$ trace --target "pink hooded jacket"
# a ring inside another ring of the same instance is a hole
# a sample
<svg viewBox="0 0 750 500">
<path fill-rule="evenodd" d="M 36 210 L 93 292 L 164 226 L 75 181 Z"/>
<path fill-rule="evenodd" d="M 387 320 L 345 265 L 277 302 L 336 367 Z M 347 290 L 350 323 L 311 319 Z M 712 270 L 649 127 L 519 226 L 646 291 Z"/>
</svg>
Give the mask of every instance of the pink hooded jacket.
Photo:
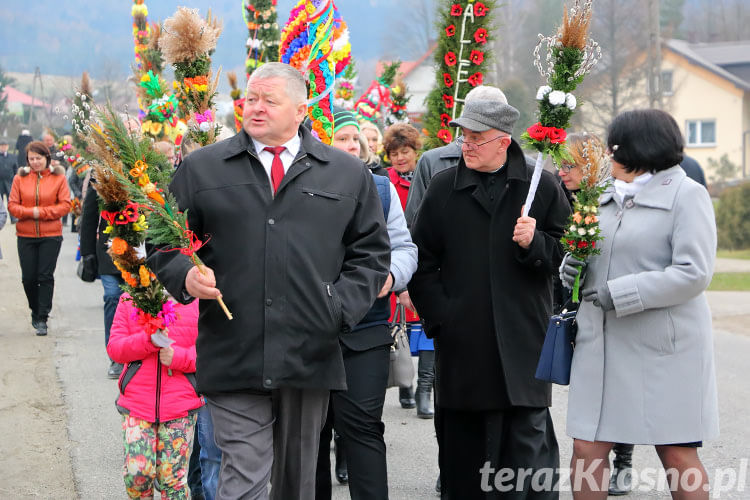
<svg viewBox="0 0 750 500">
<path fill-rule="evenodd" d="M 113 361 L 127 365 L 121 374 L 118 384 L 120 395 L 117 401 L 118 410 L 148 422 L 164 422 L 187 416 L 189 412 L 202 406 L 204 401 L 195 391 L 196 347 L 198 312 L 198 299 L 187 305 L 175 304 L 178 320 L 168 328 L 168 336 L 176 341 L 170 346 L 175 350 L 170 367 L 162 365 L 159 360 L 159 348 L 151 342 L 150 337 L 138 323 L 134 316 L 135 310 L 131 302 L 124 300 L 130 296 L 123 294 L 118 305 L 112 326 L 107 351 Z M 170 368 L 172 375 L 167 375 Z"/>
</svg>

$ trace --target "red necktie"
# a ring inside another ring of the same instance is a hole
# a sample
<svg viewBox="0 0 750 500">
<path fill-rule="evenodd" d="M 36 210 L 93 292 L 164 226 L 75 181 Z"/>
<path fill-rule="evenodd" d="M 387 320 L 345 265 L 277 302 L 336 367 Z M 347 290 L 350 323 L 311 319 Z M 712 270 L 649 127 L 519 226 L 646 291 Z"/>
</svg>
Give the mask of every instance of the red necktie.
<svg viewBox="0 0 750 500">
<path fill-rule="evenodd" d="M 280 155 L 286 148 L 283 146 L 270 147 L 270 146 L 263 149 L 274 154 L 271 170 L 271 180 L 273 187 L 274 194 L 276 193 L 284 175 L 284 167 Z"/>
</svg>

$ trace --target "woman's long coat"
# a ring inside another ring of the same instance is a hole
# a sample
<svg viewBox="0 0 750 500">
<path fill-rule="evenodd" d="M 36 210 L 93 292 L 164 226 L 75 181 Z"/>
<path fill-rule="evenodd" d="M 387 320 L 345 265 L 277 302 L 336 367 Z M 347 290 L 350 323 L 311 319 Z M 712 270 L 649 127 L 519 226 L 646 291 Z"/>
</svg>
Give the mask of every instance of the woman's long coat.
<svg viewBox="0 0 750 500">
<path fill-rule="evenodd" d="M 578 313 L 578 331 L 573 359 L 568 405 L 567 434 L 577 439 L 644 444 L 673 444 L 705 440 L 718 436 L 718 410 L 710 311 L 704 293 L 712 278 L 716 247 L 716 229 L 711 201 L 706 189 L 688 178 L 679 166 L 657 173 L 636 196 L 622 204 L 610 186 L 600 199 L 600 225 L 602 232 L 601 255 L 590 258 L 583 288 L 608 284 L 616 309 L 605 313 L 591 302 L 583 302 Z"/>
</svg>

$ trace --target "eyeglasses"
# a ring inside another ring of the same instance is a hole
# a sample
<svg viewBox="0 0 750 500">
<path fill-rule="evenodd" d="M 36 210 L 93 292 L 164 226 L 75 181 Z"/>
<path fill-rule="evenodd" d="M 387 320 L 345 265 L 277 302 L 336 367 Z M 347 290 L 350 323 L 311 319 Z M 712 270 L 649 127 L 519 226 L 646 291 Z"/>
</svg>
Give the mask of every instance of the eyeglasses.
<svg viewBox="0 0 750 500">
<path fill-rule="evenodd" d="M 462 136 L 457 137 L 455 141 L 458 146 L 461 147 L 466 146 L 466 150 L 472 151 L 476 150 L 480 147 L 491 142 L 509 136 L 501 135 L 489 140 L 482 143 L 476 143 L 465 141 L 464 137 Z"/>
<path fill-rule="evenodd" d="M 564 163 L 560 165 L 560 170 L 566 173 L 569 173 L 572 169 L 576 168 L 576 165 L 574 164 Z"/>
</svg>

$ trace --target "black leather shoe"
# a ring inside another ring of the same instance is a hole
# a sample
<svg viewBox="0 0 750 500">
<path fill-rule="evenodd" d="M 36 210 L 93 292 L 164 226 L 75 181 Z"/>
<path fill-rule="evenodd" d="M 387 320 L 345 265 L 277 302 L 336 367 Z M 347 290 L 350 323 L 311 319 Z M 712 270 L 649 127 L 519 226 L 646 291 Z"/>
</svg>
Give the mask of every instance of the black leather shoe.
<svg viewBox="0 0 750 500">
<path fill-rule="evenodd" d="M 38 320 L 36 326 L 36 335 L 39 336 L 46 336 L 47 334 L 47 326 L 46 321 L 40 320 Z"/>
<path fill-rule="evenodd" d="M 335 474 L 337 481 L 341 484 L 348 484 L 348 474 L 346 456 L 344 452 L 344 448 L 342 445 L 340 436 L 334 433 L 334 444 L 335 466 Z"/>
<path fill-rule="evenodd" d="M 436 481 L 435 490 L 437 493 L 441 493 L 441 478 L 440 474 L 439 474 Z"/>
<path fill-rule="evenodd" d="M 412 386 L 407 388 L 399 388 L 399 401 L 403 409 L 411 409 L 416 407 L 416 400 L 415 402 Z"/>
</svg>

